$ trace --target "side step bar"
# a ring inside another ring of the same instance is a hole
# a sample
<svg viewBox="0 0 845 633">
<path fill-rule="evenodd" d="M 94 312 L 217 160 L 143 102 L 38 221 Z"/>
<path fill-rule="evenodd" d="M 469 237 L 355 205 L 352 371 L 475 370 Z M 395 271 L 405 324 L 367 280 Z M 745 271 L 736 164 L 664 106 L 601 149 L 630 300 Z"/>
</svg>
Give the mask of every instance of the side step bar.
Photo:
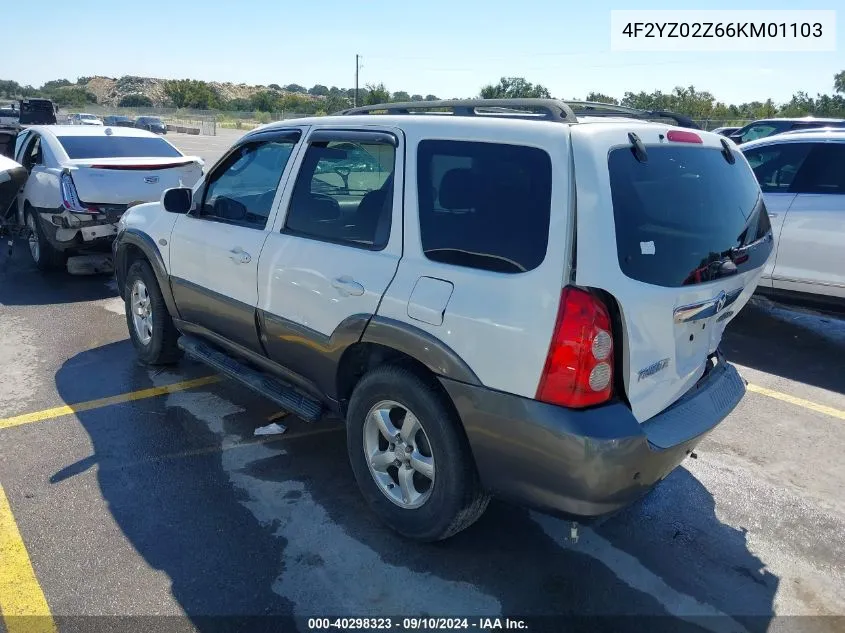
<svg viewBox="0 0 845 633">
<path fill-rule="evenodd" d="M 209 366 L 271 400 L 290 412 L 309 422 L 315 422 L 320 418 L 323 408 L 321 403 L 300 393 L 292 387 L 281 381 L 265 374 L 228 355 L 214 346 L 190 335 L 182 335 L 178 340 L 178 346 L 189 356 Z"/>
</svg>

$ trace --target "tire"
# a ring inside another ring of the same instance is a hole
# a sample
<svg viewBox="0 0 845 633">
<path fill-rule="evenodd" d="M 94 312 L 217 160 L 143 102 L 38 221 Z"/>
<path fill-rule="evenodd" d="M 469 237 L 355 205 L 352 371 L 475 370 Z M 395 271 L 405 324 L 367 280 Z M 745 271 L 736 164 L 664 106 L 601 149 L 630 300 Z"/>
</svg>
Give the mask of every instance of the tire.
<svg viewBox="0 0 845 633">
<path fill-rule="evenodd" d="M 66 268 L 67 260 L 67 256 L 60 251 L 54 248 L 47 239 L 41 226 L 40 219 L 35 211 L 27 206 L 25 213 L 25 222 L 31 233 L 29 240 L 29 249 L 32 259 L 38 270 L 44 272 L 53 271 Z"/>
<path fill-rule="evenodd" d="M 182 355 L 177 345 L 179 334 L 169 313 L 154 273 L 147 260 L 140 259 L 132 263 L 126 275 L 124 295 L 126 317 L 131 341 L 136 349 L 140 362 L 150 365 L 162 365 L 176 363 Z M 137 312 L 139 307 L 145 308 L 146 317 Z"/>
<path fill-rule="evenodd" d="M 354 389 L 347 412 L 347 450 L 354 475 L 365 500 L 378 517 L 392 529 L 409 538 L 424 542 L 430 542 L 445 539 L 468 527 L 482 515 L 491 497 L 482 491 L 472 455 L 458 416 L 447 396 L 432 382 L 405 367 L 387 365 L 376 368 L 365 375 Z M 372 430 L 384 428 L 375 422 L 377 413 L 368 424 L 371 412 L 389 410 L 390 431 L 400 431 L 400 436 L 405 434 L 403 427 L 409 411 L 418 419 L 423 435 L 417 433 L 406 441 L 404 437 L 396 438 L 392 454 L 385 433 Z M 422 495 L 415 501 L 398 482 L 400 472 L 407 472 L 410 467 L 413 493 Z M 401 471 L 394 463 L 381 471 L 371 470 L 370 462 L 389 463 L 390 454 L 402 457 Z M 430 458 L 430 479 L 416 468 L 427 463 Z M 417 458 L 414 467 L 403 460 L 413 460 Z M 379 447 L 373 453 L 373 437 Z"/>
</svg>

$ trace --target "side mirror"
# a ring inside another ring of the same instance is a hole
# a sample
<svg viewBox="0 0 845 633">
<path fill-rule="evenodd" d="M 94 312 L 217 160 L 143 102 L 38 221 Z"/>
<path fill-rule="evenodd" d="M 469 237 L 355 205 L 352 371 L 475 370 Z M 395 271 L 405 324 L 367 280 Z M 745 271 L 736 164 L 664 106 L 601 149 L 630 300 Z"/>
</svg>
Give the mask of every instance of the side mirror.
<svg viewBox="0 0 845 633">
<path fill-rule="evenodd" d="M 162 205 L 165 210 L 172 213 L 183 214 L 187 214 L 191 208 L 192 200 L 192 190 L 189 188 L 174 188 L 168 189 L 163 193 L 162 200 Z"/>
</svg>

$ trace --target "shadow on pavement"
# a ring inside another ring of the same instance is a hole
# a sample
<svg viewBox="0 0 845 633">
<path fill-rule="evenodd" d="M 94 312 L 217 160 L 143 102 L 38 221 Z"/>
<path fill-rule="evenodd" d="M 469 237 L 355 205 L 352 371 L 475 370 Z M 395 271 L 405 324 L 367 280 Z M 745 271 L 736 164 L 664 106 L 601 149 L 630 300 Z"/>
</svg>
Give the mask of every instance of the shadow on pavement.
<svg viewBox="0 0 845 633">
<path fill-rule="evenodd" d="M 570 620 L 541 619 L 531 630 L 600 630 L 675 631 L 726 630 L 715 616 L 694 624 L 668 616 L 692 606 L 695 612 L 729 614 L 748 630 L 763 633 L 770 623 L 779 578 L 763 571 L 766 565 L 749 551 L 745 532 L 719 522 L 710 493 L 685 469 L 679 469 L 643 502 L 583 533 L 580 544 L 567 543 L 568 524 L 495 501 L 476 525 L 446 542 L 429 545 L 411 543 L 383 527 L 368 510 L 359 494 L 346 458 L 345 435 L 340 430 L 296 439 L 295 434 L 316 428 L 293 421 L 278 442 L 221 452 L 223 435 L 227 441 L 253 441 L 252 433 L 274 407 L 225 382 L 193 393 L 197 403 L 166 407 L 164 398 L 140 401 L 125 409 L 99 409 L 76 414 L 93 442 L 93 455 L 52 475 L 55 482 L 68 479 L 96 464 L 98 483 L 115 521 L 146 563 L 170 577 L 173 595 L 198 631 L 219 631 L 223 622 L 211 616 L 442 615 L 445 603 L 467 610 L 448 615 L 569 616 Z M 135 362 L 121 343 L 85 352 L 69 360 L 56 375 L 57 389 L 66 403 L 83 400 L 76 367 L 87 365 L 91 354 L 119 374 Z M 148 370 L 138 368 L 118 391 L 151 387 Z M 610 620 L 596 620 L 594 616 L 617 616 Z"/>
<path fill-rule="evenodd" d="M 117 291 L 111 275 L 73 276 L 64 271 L 53 271 L 46 273 L 38 271 L 30 257 L 27 244 L 19 240 L 15 245 L 12 257 L 8 257 L 6 244 L 0 244 L 0 305 L 42 305 L 83 302 L 116 297 Z"/>
<path fill-rule="evenodd" d="M 841 365 L 845 350 L 845 319 L 797 308 L 791 308 L 764 300 L 755 299 L 746 306 L 727 328 L 721 345 L 729 361 L 764 372 L 806 384 L 845 394 L 845 372 L 830 370 Z"/>
</svg>

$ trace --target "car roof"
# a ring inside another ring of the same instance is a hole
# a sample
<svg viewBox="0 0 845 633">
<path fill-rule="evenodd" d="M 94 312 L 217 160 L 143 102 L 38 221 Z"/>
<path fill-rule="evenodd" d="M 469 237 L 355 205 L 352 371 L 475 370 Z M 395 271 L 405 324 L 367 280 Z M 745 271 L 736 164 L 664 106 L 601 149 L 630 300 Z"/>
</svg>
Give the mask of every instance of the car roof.
<svg viewBox="0 0 845 633">
<path fill-rule="evenodd" d="M 48 134 L 54 136 L 110 136 L 133 137 L 144 137 L 161 138 L 150 132 L 141 129 L 122 127 L 98 126 L 47 125 L 38 125 L 27 128 L 43 134 Z M 111 134 L 106 134 L 106 130 L 110 130 Z"/>
<path fill-rule="evenodd" d="M 748 125 L 770 122 L 843 122 L 845 119 L 837 118 L 830 118 L 806 116 L 804 117 L 776 117 L 760 119 L 754 121 Z"/>
<path fill-rule="evenodd" d="M 747 142 L 740 146 L 743 151 L 750 148 L 781 142 L 823 142 L 834 141 L 838 142 L 845 141 L 845 129 L 813 129 L 773 135 Z"/>
</svg>

